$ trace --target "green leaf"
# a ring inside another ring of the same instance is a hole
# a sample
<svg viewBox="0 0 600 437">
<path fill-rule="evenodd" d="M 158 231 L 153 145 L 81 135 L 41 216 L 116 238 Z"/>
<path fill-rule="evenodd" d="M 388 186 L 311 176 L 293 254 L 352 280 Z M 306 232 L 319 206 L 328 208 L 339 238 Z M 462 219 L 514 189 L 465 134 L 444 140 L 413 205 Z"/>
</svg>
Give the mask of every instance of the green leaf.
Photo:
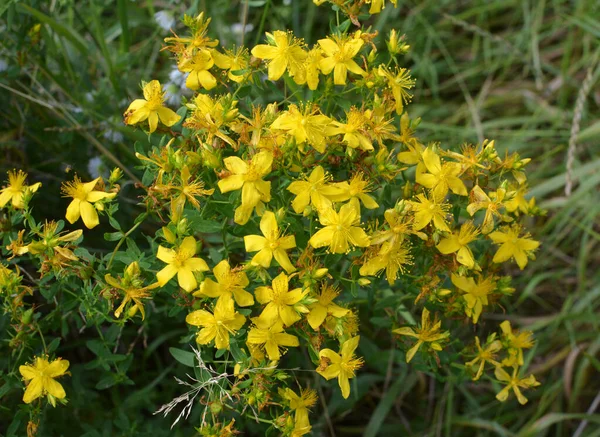
<svg viewBox="0 0 600 437">
<path fill-rule="evenodd" d="M 176 348 L 169 348 L 169 351 L 174 358 L 179 362 L 184 365 L 188 367 L 195 367 L 195 354 L 191 352 L 183 350 Z"/>
<path fill-rule="evenodd" d="M 96 389 L 101 390 L 108 388 L 115 385 L 119 382 L 119 379 L 117 375 L 111 373 L 111 374 L 108 375 L 102 378 L 96 385 Z"/>
<path fill-rule="evenodd" d="M 121 239 L 124 235 L 122 232 L 115 232 L 111 233 L 104 233 L 104 239 L 107 241 L 117 241 Z"/>
</svg>

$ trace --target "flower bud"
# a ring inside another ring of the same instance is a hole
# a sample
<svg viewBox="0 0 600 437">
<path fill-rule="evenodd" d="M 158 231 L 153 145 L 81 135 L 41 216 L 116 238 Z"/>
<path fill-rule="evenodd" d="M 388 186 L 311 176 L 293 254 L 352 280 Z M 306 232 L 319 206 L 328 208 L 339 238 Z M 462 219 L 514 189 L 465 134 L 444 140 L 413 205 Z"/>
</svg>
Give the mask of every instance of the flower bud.
<svg viewBox="0 0 600 437">
<path fill-rule="evenodd" d="M 183 235 L 187 232 L 188 222 L 186 218 L 182 218 L 177 224 L 177 228 L 176 231 L 178 235 Z"/>
<path fill-rule="evenodd" d="M 375 49 L 372 49 L 369 53 L 367 57 L 367 62 L 370 64 L 374 63 L 376 59 L 377 55 L 377 53 Z"/>
<path fill-rule="evenodd" d="M 397 33 L 395 29 L 392 29 L 390 32 L 389 38 L 386 44 L 387 44 L 388 50 L 391 55 L 395 55 L 398 54 L 398 37 Z"/>
<path fill-rule="evenodd" d="M 33 309 L 29 309 L 24 312 L 23 313 L 21 317 L 21 323 L 25 325 L 27 325 L 31 322 L 33 313 Z"/>
<path fill-rule="evenodd" d="M 316 270 L 314 276 L 317 279 L 319 279 L 323 277 L 328 273 L 328 269 L 326 268 L 320 268 Z"/>
<path fill-rule="evenodd" d="M 123 176 L 123 172 L 120 168 L 116 167 L 115 167 L 112 171 L 109 178 L 109 185 L 113 185 L 119 181 Z"/>
<path fill-rule="evenodd" d="M 358 280 L 358 284 L 362 286 L 366 286 L 372 283 L 371 282 L 369 279 L 365 278 L 361 278 L 359 279 Z"/>
<path fill-rule="evenodd" d="M 166 241 L 171 244 L 175 244 L 176 240 L 176 238 L 175 234 L 166 226 L 162 228 L 163 235 Z"/>
</svg>

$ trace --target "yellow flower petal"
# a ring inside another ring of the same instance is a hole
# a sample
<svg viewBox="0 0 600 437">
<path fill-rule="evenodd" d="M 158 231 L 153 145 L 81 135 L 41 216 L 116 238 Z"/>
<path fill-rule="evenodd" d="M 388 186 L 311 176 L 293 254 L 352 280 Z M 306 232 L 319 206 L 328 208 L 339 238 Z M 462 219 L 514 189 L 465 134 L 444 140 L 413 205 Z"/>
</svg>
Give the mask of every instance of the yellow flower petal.
<svg viewBox="0 0 600 437">
<path fill-rule="evenodd" d="M 85 226 L 89 229 L 93 228 L 99 224 L 99 218 L 96 210 L 92 204 L 86 201 L 80 201 L 80 209 L 81 217 L 83 221 Z"/>
</svg>

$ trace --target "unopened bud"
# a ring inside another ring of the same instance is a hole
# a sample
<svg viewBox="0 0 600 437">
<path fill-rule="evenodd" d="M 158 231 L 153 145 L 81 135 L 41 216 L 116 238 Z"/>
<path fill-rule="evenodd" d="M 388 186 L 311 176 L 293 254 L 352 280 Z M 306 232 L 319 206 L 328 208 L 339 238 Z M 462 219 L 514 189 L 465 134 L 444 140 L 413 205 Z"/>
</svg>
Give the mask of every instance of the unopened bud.
<svg viewBox="0 0 600 437">
<path fill-rule="evenodd" d="M 175 234 L 166 226 L 162 228 L 163 235 L 166 241 L 171 244 L 174 244 L 176 240 L 176 238 Z"/>
<path fill-rule="evenodd" d="M 111 172 L 109 179 L 109 185 L 113 185 L 119 181 L 123 176 L 123 172 L 120 168 L 116 167 L 115 167 Z"/>
</svg>

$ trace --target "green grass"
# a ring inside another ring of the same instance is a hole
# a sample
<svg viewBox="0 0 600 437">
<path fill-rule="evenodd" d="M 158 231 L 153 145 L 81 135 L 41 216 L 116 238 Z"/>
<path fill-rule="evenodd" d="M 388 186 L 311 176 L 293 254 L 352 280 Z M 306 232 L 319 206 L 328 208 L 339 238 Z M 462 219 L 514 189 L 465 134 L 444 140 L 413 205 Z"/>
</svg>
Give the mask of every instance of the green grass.
<svg viewBox="0 0 600 437">
<path fill-rule="evenodd" d="M 596 0 L 404 1 L 398 0 L 398 9 L 388 8 L 372 21 L 373 28 L 385 33 L 393 27 L 405 34 L 412 49 L 404 61 L 418 81 L 409 114 L 424 118 L 419 131 L 425 140 L 440 142 L 447 148 L 494 138 L 499 150 L 517 151 L 524 157 L 531 157 L 529 184 L 533 195 L 548 214 L 529 226 L 543 246 L 524 274 L 514 271 L 517 290 L 507 317 L 518 327 L 534 330 L 538 344 L 525 359 L 543 385 L 528 393 L 529 403 L 521 407 L 513 400 L 501 405 L 492 398 L 497 389 L 491 381 L 475 383 L 439 379 L 406 365 L 397 349 L 383 349 L 367 340 L 361 343 L 361 353 L 380 355 L 380 364 L 361 371 L 356 383 L 366 394 L 350 413 L 347 403 L 334 396 L 328 404 L 321 404 L 313 420 L 316 431 L 338 435 L 487 436 L 600 436 L 600 408 L 595 408 L 600 390 L 600 269 L 600 62 L 600 7 Z M 166 6 L 180 16 L 186 8 L 165 2 L 119 0 L 115 2 L 51 2 L 10 2 L 6 11 L 0 6 L 0 21 L 4 27 L 0 56 L 8 61 L 10 69 L 0 74 L 0 171 L 19 166 L 57 191 L 67 167 L 86 175 L 88 159 L 100 155 L 107 166 L 122 165 L 135 173 L 132 143 L 144 135 L 124 127 L 120 117 L 130 99 L 139 93 L 139 80 L 154 78 L 166 80 L 172 61 L 160 50 L 162 33 L 153 22 L 152 14 Z M 155 403 L 172 399 L 171 369 L 158 359 L 153 364 L 151 353 L 143 355 L 156 372 L 128 398 L 117 398 L 114 391 L 105 393 L 98 405 L 121 404 L 120 411 L 89 418 L 88 435 L 132 435 L 144 435 L 144 420 L 168 435 L 169 420 L 149 416 L 149 402 L 142 396 L 160 386 L 161 396 L 151 395 Z M 326 14 L 309 2 L 292 1 L 290 6 L 270 1 L 268 14 L 263 14 L 264 2 L 247 2 L 247 20 L 256 29 L 244 39 L 253 42 L 261 39 L 258 29 L 271 30 L 288 27 L 311 43 L 328 29 Z M 246 2 L 192 2 L 188 14 L 206 8 L 216 36 L 231 43 L 236 40 L 227 30 L 230 23 L 243 21 Z M 591 88 L 585 97 L 570 178 L 575 182 L 570 196 L 565 196 L 568 150 L 577 99 L 586 75 L 591 74 Z M 122 207 L 132 217 L 136 216 L 135 192 L 131 186 L 123 192 L 131 200 Z M 123 133 L 123 141 L 113 142 L 102 138 L 107 129 Z M 153 351 L 173 340 L 167 336 L 148 340 Z M 44 23 L 37 43 L 28 33 L 35 23 Z M 40 214 L 55 215 L 56 204 L 41 205 Z M 482 321 L 493 326 L 505 315 L 498 313 Z M 0 417 L 5 417 L 6 409 L 0 405 Z M 140 410 L 147 417 L 134 419 Z"/>
</svg>

